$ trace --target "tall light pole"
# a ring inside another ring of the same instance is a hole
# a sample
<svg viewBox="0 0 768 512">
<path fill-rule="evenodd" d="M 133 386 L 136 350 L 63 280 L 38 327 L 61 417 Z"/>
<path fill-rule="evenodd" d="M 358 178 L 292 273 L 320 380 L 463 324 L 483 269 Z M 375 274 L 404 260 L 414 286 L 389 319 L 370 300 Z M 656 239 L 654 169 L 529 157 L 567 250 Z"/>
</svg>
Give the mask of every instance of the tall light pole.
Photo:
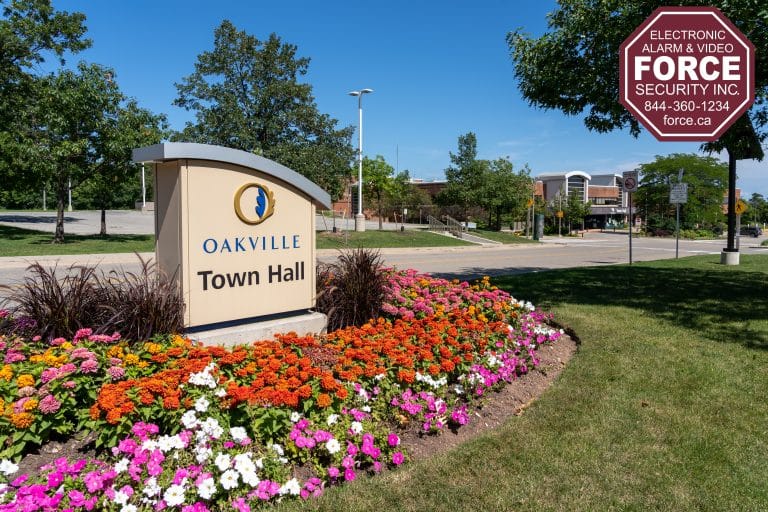
<svg viewBox="0 0 768 512">
<path fill-rule="evenodd" d="M 365 219 L 362 208 L 362 187 L 363 183 L 362 174 L 362 165 L 363 161 L 362 144 L 363 135 L 362 124 L 362 98 L 364 94 L 374 92 L 369 87 L 358 91 L 352 91 L 347 94 L 358 97 L 359 126 L 358 133 L 358 211 L 355 217 L 355 231 L 361 232 L 365 230 Z"/>
</svg>

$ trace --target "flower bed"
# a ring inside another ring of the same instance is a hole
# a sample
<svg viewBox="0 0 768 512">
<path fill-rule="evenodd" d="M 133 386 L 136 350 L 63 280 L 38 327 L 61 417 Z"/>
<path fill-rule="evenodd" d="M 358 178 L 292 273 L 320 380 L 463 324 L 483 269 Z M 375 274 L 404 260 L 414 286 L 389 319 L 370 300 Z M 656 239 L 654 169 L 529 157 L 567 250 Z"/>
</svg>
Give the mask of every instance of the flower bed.
<svg viewBox="0 0 768 512">
<path fill-rule="evenodd" d="M 306 498 L 321 494 L 325 487 L 398 466 L 408 459 L 399 441 L 404 429 L 418 428 L 425 435 L 439 434 L 447 426 L 459 427 L 469 421 L 468 410 L 489 391 L 503 386 L 537 365 L 536 347 L 557 340 L 561 333 L 546 326 L 546 316 L 491 285 L 487 278 L 474 285 L 438 279 L 412 272 L 389 271 L 385 316 L 360 327 L 349 327 L 321 337 L 300 337 L 290 334 L 231 349 L 201 346 L 175 335 L 132 344 L 116 336 L 96 336 L 84 329 L 71 340 L 59 339 L 44 345 L 41 340 L 4 339 L 5 361 L 0 373 L 0 397 L 3 401 L 0 434 L 5 458 L 16 459 L 31 447 L 55 437 L 88 430 L 97 433 L 96 445 L 105 450 L 98 460 L 57 460 L 36 475 L 15 475 L 15 465 L 7 459 L 0 464 L 0 473 L 7 475 L 0 500 L 0 510 L 97 510 L 108 506 L 117 510 L 247 510 L 291 496 Z"/>
</svg>

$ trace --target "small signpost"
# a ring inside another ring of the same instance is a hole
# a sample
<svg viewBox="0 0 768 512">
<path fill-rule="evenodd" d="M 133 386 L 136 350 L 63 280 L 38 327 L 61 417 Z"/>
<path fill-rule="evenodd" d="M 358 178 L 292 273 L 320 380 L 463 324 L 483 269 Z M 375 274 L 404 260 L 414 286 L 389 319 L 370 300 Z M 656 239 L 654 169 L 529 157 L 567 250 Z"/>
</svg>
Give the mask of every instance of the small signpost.
<svg viewBox="0 0 768 512">
<path fill-rule="evenodd" d="M 672 185 L 670 189 L 670 203 L 676 205 L 676 260 L 679 256 L 679 244 L 680 222 L 680 204 L 684 204 L 687 203 L 687 183 L 678 182 L 678 183 Z M 681 170 L 679 179 L 683 178 Z"/>
<path fill-rule="evenodd" d="M 632 230 L 633 226 L 632 205 L 632 193 L 637 191 L 639 179 L 638 176 L 638 171 L 627 171 L 623 173 L 623 190 L 628 193 L 628 210 L 629 254 L 629 264 L 632 265 Z"/>
</svg>

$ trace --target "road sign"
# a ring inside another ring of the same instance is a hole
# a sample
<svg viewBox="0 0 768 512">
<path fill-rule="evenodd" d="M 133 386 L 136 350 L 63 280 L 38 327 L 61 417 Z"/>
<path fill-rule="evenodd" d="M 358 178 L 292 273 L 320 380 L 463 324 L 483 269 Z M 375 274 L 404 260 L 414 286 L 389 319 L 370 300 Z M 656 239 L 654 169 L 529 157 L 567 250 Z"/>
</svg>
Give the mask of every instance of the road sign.
<svg viewBox="0 0 768 512">
<path fill-rule="evenodd" d="M 737 215 L 741 215 L 747 211 L 748 207 L 747 203 L 740 199 L 736 203 L 735 207 L 735 211 Z"/>
<path fill-rule="evenodd" d="M 555 215 L 556 215 L 557 218 L 563 218 L 564 214 L 565 213 L 561 210 L 557 210 Z"/>
<path fill-rule="evenodd" d="M 532 199 L 528 199 L 526 205 L 527 203 L 527 207 L 529 208 L 534 205 L 534 200 Z"/>
<path fill-rule="evenodd" d="M 739 116 L 750 107 L 754 100 L 755 47 L 716 7 L 659 7 L 620 45 L 620 103 L 660 141 L 692 141 L 705 142 L 717 140 Z"/>
<path fill-rule="evenodd" d="M 638 188 L 638 171 L 627 171 L 623 173 L 623 192 L 636 192 Z"/>
<path fill-rule="evenodd" d="M 670 204 L 683 204 L 687 203 L 687 183 L 677 183 L 673 184 L 670 190 Z"/>
</svg>

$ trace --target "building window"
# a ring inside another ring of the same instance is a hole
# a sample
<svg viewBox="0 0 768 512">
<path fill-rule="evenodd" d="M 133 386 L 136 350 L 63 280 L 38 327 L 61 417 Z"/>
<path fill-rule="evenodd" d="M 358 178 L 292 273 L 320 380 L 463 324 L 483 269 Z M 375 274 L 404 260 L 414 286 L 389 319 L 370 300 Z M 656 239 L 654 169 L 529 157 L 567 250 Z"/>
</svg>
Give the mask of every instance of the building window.
<svg viewBox="0 0 768 512">
<path fill-rule="evenodd" d="M 569 176 L 567 183 L 568 197 L 572 196 L 578 198 L 578 200 L 583 201 L 585 196 L 585 178 L 581 176 Z"/>
</svg>

